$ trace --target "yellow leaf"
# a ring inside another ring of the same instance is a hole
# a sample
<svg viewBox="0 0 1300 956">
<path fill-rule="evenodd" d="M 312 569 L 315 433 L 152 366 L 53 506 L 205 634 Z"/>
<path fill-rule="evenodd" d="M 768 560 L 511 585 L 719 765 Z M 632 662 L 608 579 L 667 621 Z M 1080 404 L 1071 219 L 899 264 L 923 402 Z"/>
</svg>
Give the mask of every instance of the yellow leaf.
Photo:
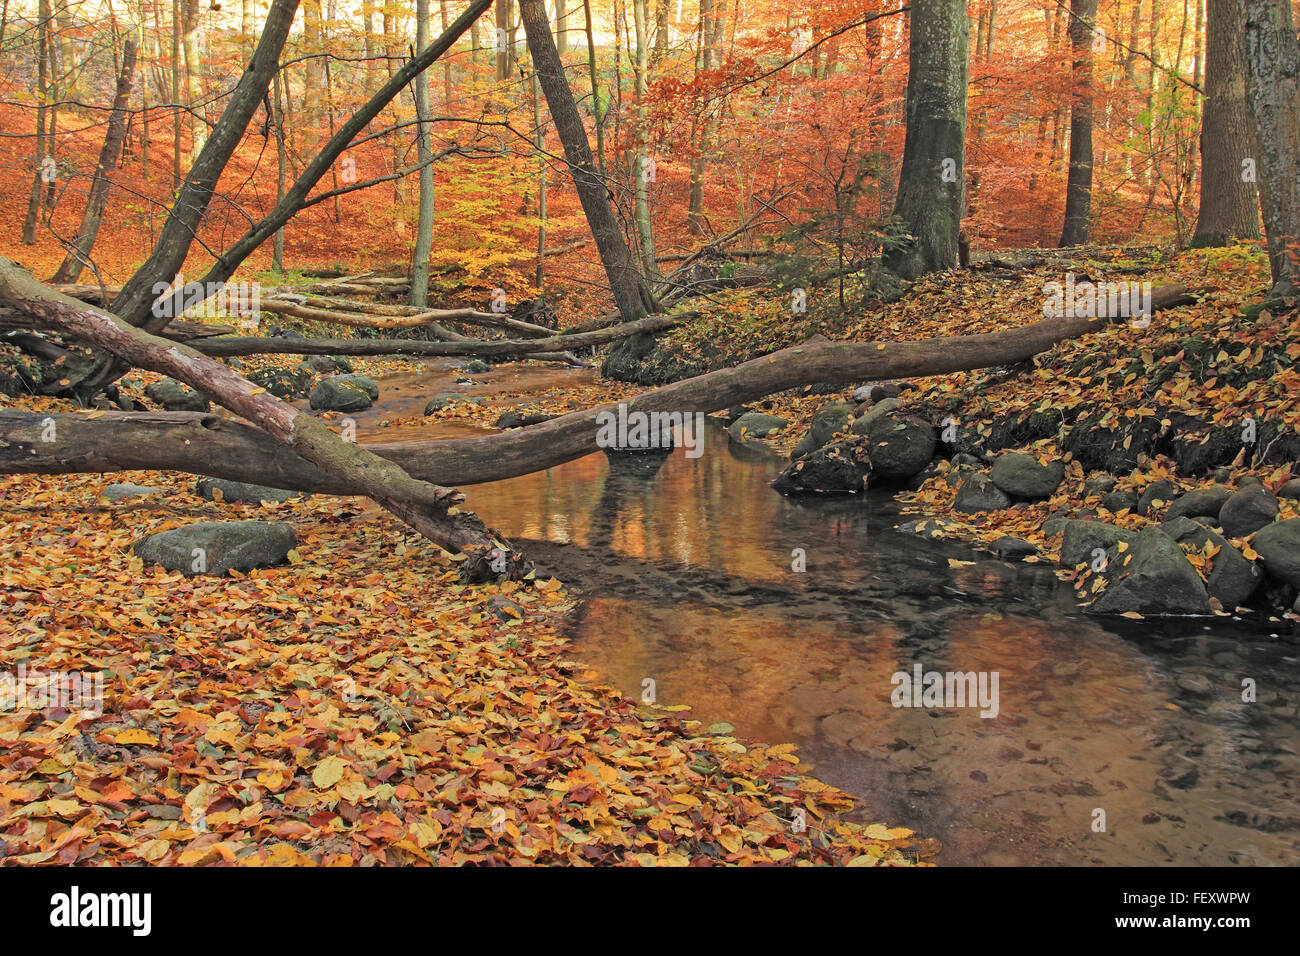
<svg viewBox="0 0 1300 956">
<path fill-rule="evenodd" d="M 120 732 L 115 739 L 114 742 L 121 745 L 137 744 L 155 746 L 158 744 L 158 739 L 152 734 L 140 728 L 132 728 Z"/>
<path fill-rule="evenodd" d="M 312 772 L 312 780 L 317 788 L 324 789 L 334 786 L 341 779 L 345 766 L 345 762 L 337 756 L 330 756 L 318 763 Z"/>
</svg>

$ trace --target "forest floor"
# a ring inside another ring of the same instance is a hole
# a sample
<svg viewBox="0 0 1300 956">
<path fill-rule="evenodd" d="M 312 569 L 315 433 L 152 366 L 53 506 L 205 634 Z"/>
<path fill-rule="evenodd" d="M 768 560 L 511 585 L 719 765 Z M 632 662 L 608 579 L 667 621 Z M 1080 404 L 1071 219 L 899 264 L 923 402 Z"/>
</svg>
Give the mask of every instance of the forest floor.
<svg viewBox="0 0 1300 956">
<path fill-rule="evenodd" d="M 794 747 L 737 740 L 726 723 L 705 728 L 680 711 L 639 705 L 601 684 L 599 675 L 566 658 L 565 622 L 575 602 L 559 580 L 471 587 L 457 583 L 454 560 L 357 499 L 319 498 L 254 506 L 204 500 L 186 475 L 149 473 L 111 477 L 160 487 L 167 495 L 112 503 L 97 498 L 106 476 L 10 476 L 1 480 L 0 656 L 4 672 L 103 672 L 104 712 L 93 717 L 56 708 L 0 712 L 0 853 L 12 862 L 281 864 L 628 863 L 647 865 L 911 863 L 932 857 L 938 846 L 905 830 L 846 821 L 852 798 L 801 773 Z M 1146 330 L 1118 326 L 1059 345 L 1016 370 L 987 370 L 926 379 L 903 402 L 946 407 L 979 431 L 1010 413 L 1096 408 L 1122 423 L 1150 418 L 1157 403 L 1217 424 L 1236 425 L 1247 415 L 1293 430 L 1300 424 L 1300 318 L 1243 315 L 1264 293 L 1266 268 L 1256 249 L 1239 248 L 1122 260 L 1143 282 L 1184 282 L 1213 289 L 1199 304 L 1160 314 Z M 876 342 L 987 332 L 1040 318 L 1043 280 L 1062 278 L 1058 262 L 1032 270 L 978 270 L 928 278 L 898 303 L 841 314 L 831 292 L 813 298 L 808 312 L 791 320 L 788 290 L 767 286 L 716 294 L 665 341 L 706 368 L 763 353 L 815 334 Z M 193 520 L 290 517 L 299 540 L 289 566 L 221 577 L 189 577 L 140 564 L 130 547 L 141 536 Z M 899 498 L 924 521 L 918 531 L 985 544 L 1010 533 L 1039 545 L 1045 562 L 1059 543 L 1041 527 L 1048 516 L 1097 506 L 1077 462 L 1068 462 L 1067 480 L 1053 499 L 1001 513 L 957 515 L 943 470 Z M 788 452 L 819 407 L 850 395 L 847 388 L 778 395 L 749 406 L 790 420 L 770 445 Z M 527 408 L 553 413 L 621 398 L 639 387 L 605 382 L 579 391 L 517 396 Z M 1173 474 L 1171 461 L 1145 457 L 1119 487 L 1138 487 Z M 459 403 L 430 415 L 490 426 L 500 409 Z M 5 404 L 22 409 L 70 410 L 59 400 L 21 397 Z M 373 375 L 410 368 L 410 362 L 359 361 L 355 370 Z M 1050 436 L 1021 447 L 1043 457 L 1063 457 Z M 1271 487 L 1292 476 L 1285 465 L 1256 472 Z M 1137 529 L 1152 520 L 1123 511 L 1106 519 Z M 295 364 L 297 357 L 266 357 L 248 365 Z M 132 395 L 157 376 L 138 372 Z M 1184 490 L 1213 480 L 1174 478 Z"/>
<path fill-rule="evenodd" d="M 609 863 L 658 866 L 783 864 L 904 865 L 935 855 L 939 846 L 906 830 L 847 821 L 853 798 L 801 773 L 795 747 L 736 740 L 727 724 L 703 727 L 680 707 L 640 706 L 601 683 L 600 675 L 566 657 L 565 625 L 574 602 L 558 579 L 473 587 L 458 584 L 455 560 L 360 499 L 322 497 L 256 505 L 209 501 L 194 493 L 192 477 L 168 472 L 109 475 L 0 478 L 0 666 L 9 690 L 38 674 L 103 673 L 102 714 L 39 704 L 33 683 L 24 708 L 0 707 L 0 857 L 11 863 L 282 865 Z M 130 547 L 139 537 L 190 522 L 225 518 L 291 520 L 298 542 L 287 567 L 192 578 L 141 563 Z M 110 481 L 147 483 L 164 495 L 110 502 L 97 496 Z M 41 397 L 5 400 L 9 407 L 69 411 L 68 403 Z M 358 370 L 376 375 L 403 363 L 359 362 Z M 159 376 L 137 372 L 141 385 Z"/>
</svg>

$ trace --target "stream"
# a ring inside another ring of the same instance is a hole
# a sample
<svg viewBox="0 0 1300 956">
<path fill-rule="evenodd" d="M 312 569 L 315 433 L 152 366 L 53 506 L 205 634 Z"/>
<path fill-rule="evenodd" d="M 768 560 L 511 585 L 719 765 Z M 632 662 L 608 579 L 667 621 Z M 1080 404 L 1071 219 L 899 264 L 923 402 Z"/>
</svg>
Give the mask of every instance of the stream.
<svg viewBox="0 0 1300 956">
<path fill-rule="evenodd" d="M 802 769 L 859 797 L 856 819 L 908 827 L 941 843 L 940 865 L 1294 865 L 1300 862 L 1300 804 L 1297 800 L 1299 645 L 1286 626 L 1207 617 L 1136 621 L 1090 617 L 1048 566 L 1009 564 L 957 542 L 932 541 L 895 530 L 899 508 L 886 491 L 841 498 L 786 499 L 767 487 L 784 460 L 764 448 L 737 445 L 711 420 L 700 457 L 620 458 L 614 470 L 603 452 L 540 473 L 465 489 L 470 507 L 584 599 L 571 631 L 575 653 L 627 696 L 639 700 L 646 677 L 653 680 L 658 705 L 687 704 L 702 723 L 730 722 L 738 737 L 798 745 Z M 419 412 L 433 394 L 480 395 L 505 410 L 533 390 L 594 381 L 595 371 L 537 364 L 504 364 L 466 384 L 451 359 L 381 381 L 381 402 L 355 417 L 362 440 L 379 440 L 378 421 Z M 979 707 L 894 707 L 892 675 L 922 670 L 999 673 L 997 715 L 981 717 Z M 475 426 L 432 423 L 383 428 L 383 441 L 479 433 Z M 1243 701 L 1243 678 L 1255 681 L 1257 700 Z M 807 570 L 794 571 L 795 549 L 804 549 Z"/>
</svg>

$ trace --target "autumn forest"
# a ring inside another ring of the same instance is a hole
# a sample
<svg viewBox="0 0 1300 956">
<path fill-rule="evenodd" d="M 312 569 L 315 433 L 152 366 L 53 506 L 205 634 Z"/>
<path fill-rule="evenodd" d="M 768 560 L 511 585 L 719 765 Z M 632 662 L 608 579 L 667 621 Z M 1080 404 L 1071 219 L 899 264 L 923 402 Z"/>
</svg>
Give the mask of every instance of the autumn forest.
<svg viewBox="0 0 1300 956">
<path fill-rule="evenodd" d="M 0 0 L 0 870 L 43 865 L 56 881 L 33 905 L 53 928 L 127 926 L 144 936 L 171 887 L 147 878 L 125 904 L 57 880 L 59 867 L 682 866 L 1136 867 L 1273 867 L 1300 864 L 1295 656 L 1300 590 L 1300 2 L 1278 0 L 388 0 Z M 1248 899 L 1130 899 L 1106 887 L 1097 916 L 1112 933 L 1134 914 L 1174 927 L 1249 927 Z"/>
</svg>

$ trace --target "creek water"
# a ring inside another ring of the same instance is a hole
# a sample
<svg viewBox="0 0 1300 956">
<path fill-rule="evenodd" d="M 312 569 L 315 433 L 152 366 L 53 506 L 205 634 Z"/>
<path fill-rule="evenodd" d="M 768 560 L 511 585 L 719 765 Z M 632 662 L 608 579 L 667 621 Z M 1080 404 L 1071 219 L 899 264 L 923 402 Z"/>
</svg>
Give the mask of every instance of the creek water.
<svg viewBox="0 0 1300 956">
<path fill-rule="evenodd" d="M 650 677 L 660 704 L 688 704 L 703 723 L 729 722 L 738 737 L 797 744 L 804 769 L 860 798 L 859 819 L 909 827 L 942 843 L 939 864 L 1290 865 L 1300 863 L 1299 642 L 1282 624 L 1255 626 L 1221 617 L 1133 621 L 1089 617 L 1047 566 L 1008 564 L 960 543 L 932 541 L 895 530 L 899 509 L 888 493 L 793 500 L 767 486 L 785 462 L 765 449 L 738 445 L 711 423 L 700 456 L 614 463 L 601 452 L 534 475 L 465 488 L 471 508 L 581 595 L 584 605 L 572 625 L 574 652 L 634 700 Z M 362 438 L 378 439 L 377 420 L 414 409 L 431 395 L 458 391 L 512 403 L 531 390 L 592 380 L 592 371 L 506 364 L 461 386 L 451 361 L 384 381 L 380 405 L 356 416 Z M 999 673 L 997 716 L 981 716 L 978 707 L 894 707 L 894 674 L 922 670 Z M 384 428 L 384 440 L 458 435 L 464 426 Z M 1243 679 L 1255 682 L 1256 700 L 1243 702 Z M 804 549 L 807 570 L 794 571 L 795 549 Z"/>
</svg>

